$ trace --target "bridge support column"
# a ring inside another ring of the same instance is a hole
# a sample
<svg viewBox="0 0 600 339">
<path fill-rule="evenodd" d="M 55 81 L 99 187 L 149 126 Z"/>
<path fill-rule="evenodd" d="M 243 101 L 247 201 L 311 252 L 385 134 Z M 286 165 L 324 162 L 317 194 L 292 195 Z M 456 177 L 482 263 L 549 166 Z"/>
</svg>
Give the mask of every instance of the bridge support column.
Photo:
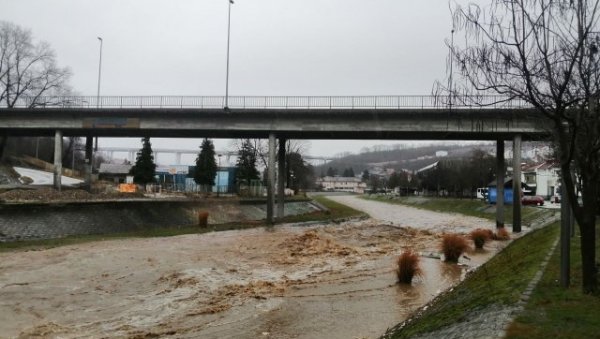
<svg viewBox="0 0 600 339">
<path fill-rule="evenodd" d="M 277 214 L 277 218 L 284 218 L 285 189 L 286 175 L 286 138 L 279 138 L 278 161 L 278 170 L 277 191 L 278 199 Z"/>
<path fill-rule="evenodd" d="M 512 228 L 514 233 L 521 232 L 521 135 L 516 135 L 513 140 L 513 224 Z"/>
<path fill-rule="evenodd" d="M 504 213 L 504 187 L 505 173 L 504 144 L 504 140 L 498 140 L 496 149 L 497 155 L 497 171 L 496 190 L 497 194 L 496 201 L 496 227 L 499 228 L 504 227 L 505 220 Z"/>
<path fill-rule="evenodd" d="M 267 224 L 273 224 L 274 222 L 273 214 L 275 202 L 274 196 L 275 180 L 275 152 L 276 142 L 275 135 L 272 133 L 269 134 L 268 149 L 268 163 L 267 198 Z"/>
<path fill-rule="evenodd" d="M 179 152 L 175 154 L 175 164 L 177 165 L 181 165 L 181 158 L 182 154 Z"/>
<path fill-rule="evenodd" d="M 62 137 L 63 137 L 62 131 L 56 129 L 55 134 L 54 160 L 54 173 L 53 184 L 55 188 L 59 191 L 61 191 L 62 167 L 62 155 L 63 141 Z"/>
<path fill-rule="evenodd" d="M 85 185 L 88 191 L 91 192 L 92 184 L 93 159 L 93 139 L 90 135 L 86 137 L 85 152 Z"/>
</svg>

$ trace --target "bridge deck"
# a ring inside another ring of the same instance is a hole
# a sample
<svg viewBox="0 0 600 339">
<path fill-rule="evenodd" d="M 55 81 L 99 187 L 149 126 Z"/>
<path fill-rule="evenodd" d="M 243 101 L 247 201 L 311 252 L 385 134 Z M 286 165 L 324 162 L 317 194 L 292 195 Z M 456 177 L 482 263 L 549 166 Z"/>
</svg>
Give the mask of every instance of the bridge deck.
<svg viewBox="0 0 600 339">
<path fill-rule="evenodd" d="M 486 108 L 482 109 L 411 109 L 407 108 L 393 109 L 236 109 L 126 108 L 51 108 L 24 108 L 0 109 L 0 133 L 7 135 L 20 135 L 29 136 L 54 135 L 54 130 L 60 130 L 67 136 L 136 137 L 144 136 L 157 137 L 185 137 L 242 138 L 266 138 L 271 133 L 294 139 L 423 139 L 487 140 L 508 139 L 520 133 L 526 139 L 538 139 L 550 133 L 550 123 L 531 109 Z"/>
</svg>

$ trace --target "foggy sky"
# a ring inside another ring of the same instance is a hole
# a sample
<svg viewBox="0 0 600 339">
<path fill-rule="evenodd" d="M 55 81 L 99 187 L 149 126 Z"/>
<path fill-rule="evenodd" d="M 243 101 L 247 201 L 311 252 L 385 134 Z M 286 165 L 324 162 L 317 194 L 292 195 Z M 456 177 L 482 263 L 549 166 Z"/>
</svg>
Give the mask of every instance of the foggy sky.
<svg viewBox="0 0 600 339">
<path fill-rule="evenodd" d="M 447 2 L 438 0 L 295 0 L 236 0 L 232 6 L 229 95 L 383 95 L 430 94 L 434 81 L 445 79 L 448 49 L 443 40 L 450 38 L 451 20 Z M 71 67 L 73 74 L 70 84 L 79 95 L 95 95 L 97 90 L 99 51 L 98 35 L 103 38 L 101 95 L 225 95 L 225 78 L 228 0 L 0 0 L 0 19 L 12 22 L 30 30 L 36 39 L 48 41 L 56 52 L 59 65 Z M 330 155 L 346 151 L 357 152 L 364 146 L 384 143 L 380 141 L 314 141 L 309 152 L 315 155 Z M 197 148 L 200 142 L 193 140 L 153 140 L 155 147 Z M 101 139 L 101 146 L 140 145 L 138 140 L 121 140 Z M 229 142 L 222 140 L 216 142 L 217 148 L 226 148 Z"/>
</svg>

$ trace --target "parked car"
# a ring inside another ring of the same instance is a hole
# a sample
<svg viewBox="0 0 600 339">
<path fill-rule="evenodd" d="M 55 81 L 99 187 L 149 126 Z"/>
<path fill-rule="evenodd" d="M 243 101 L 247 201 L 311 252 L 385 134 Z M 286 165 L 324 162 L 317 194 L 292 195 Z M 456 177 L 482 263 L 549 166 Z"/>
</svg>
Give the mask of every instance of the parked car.
<svg viewBox="0 0 600 339">
<path fill-rule="evenodd" d="M 536 205 L 540 206 L 544 205 L 544 198 L 536 195 L 537 196 L 523 196 L 521 200 L 523 206 L 524 205 Z"/>
</svg>

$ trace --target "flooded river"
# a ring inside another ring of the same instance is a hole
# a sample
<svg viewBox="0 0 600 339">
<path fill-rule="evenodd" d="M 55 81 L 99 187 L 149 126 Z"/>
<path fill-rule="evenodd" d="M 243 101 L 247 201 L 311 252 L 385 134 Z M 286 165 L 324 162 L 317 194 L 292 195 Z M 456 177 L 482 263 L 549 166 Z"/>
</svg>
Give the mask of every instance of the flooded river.
<svg viewBox="0 0 600 339">
<path fill-rule="evenodd" d="M 155 336 L 185 338 L 376 338 L 445 289 L 457 283 L 469 267 L 477 266 L 493 255 L 502 244 L 493 242 L 480 252 L 472 252 L 458 265 L 447 264 L 435 259 L 422 256 L 423 277 L 406 286 L 396 284 L 395 259 L 406 247 L 425 253 L 437 252 L 440 234 L 431 230 L 403 227 L 378 219 L 304 227 L 285 226 L 163 238 L 115 240 L 68 246 L 40 251 L 0 253 L 0 337 L 38 336 L 51 338 L 104 337 L 142 338 Z M 425 217 L 429 212 L 414 209 L 415 219 L 420 212 Z M 385 205 L 384 209 L 397 209 L 396 205 Z"/>
</svg>

